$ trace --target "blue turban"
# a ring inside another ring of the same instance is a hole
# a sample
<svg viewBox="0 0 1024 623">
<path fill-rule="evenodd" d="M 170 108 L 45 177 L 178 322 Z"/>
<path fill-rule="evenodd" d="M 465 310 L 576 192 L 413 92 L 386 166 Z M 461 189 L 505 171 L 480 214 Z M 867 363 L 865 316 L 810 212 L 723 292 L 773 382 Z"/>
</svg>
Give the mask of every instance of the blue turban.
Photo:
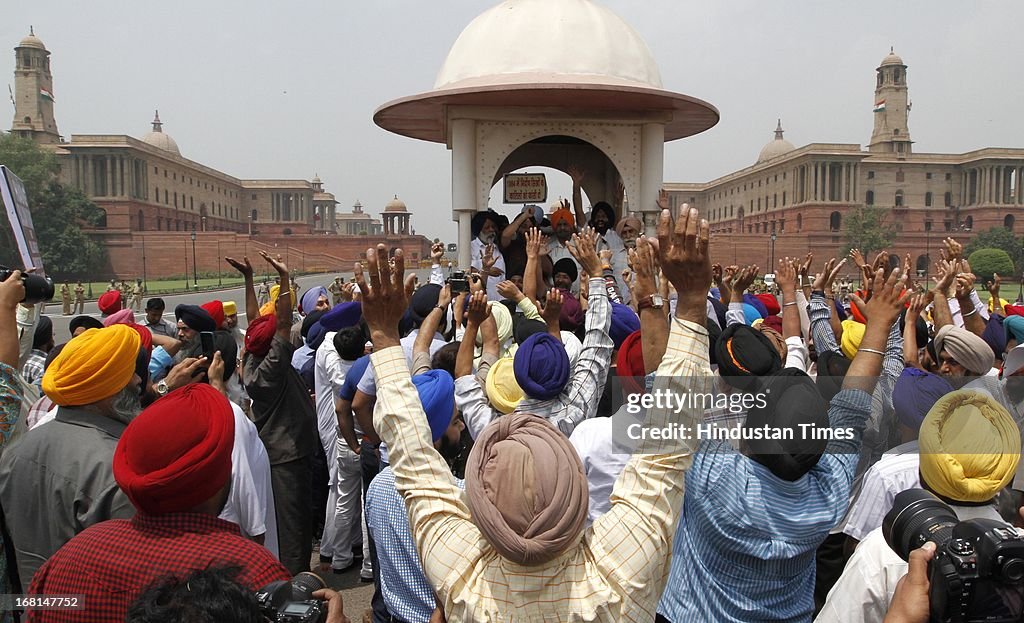
<svg viewBox="0 0 1024 623">
<path fill-rule="evenodd" d="M 526 396 L 536 399 L 549 400 L 558 396 L 566 386 L 570 373 L 569 357 L 563 344 L 548 333 L 540 333 L 529 336 L 520 346 L 515 355 L 513 368 L 516 380 Z"/>
<path fill-rule="evenodd" d="M 838 300 L 834 301 L 834 306 L 837 314 L 837 318 L 842 322 L 848 318 L 848 314 L 842 304 Z"/>
<path fill-rule="evenodd" d="M 308 314 L 315 310 L 317 300 L 322 296 L 330 300 L 330 296 L 326 288 L 322 286 L 316 286 L 308 290 L 302 295 L 300 304 L 302 313 Z"/>
<path fill-rule="evenodd" d="M 320 322 L 327 331 L 336 331 L 357 325 L 361 319 L 362 315 L 361 303 L 357 302 L 347 302 L 336 305 L 321 317 Z"/>
<path fill-rule="evenodd" d="M 754 307 L 759 315 L 760 318 L 764 318 L 769 315 L 766 307 L 762 301 L 755 296 L 749 293 L 743 295 L 743 303 L 748 304 Z"/>
<path fill-rule="evenodd" d="M 197 305 L 179 304 L 175 309 L 175 318 L 183 323 L 189 328 L 195 331 L 204 332 L 213 332 L 217 330 L 216 324 L 207 310 Z"/>
<path fill-rule="evenodd" d="M 624 340 L 632 333 L 640 329 L 640 321 L 636 313 L 628 306 L 618 303 L 612 302 L 612 317 L 609 333 L 614 343 L 615 348 L 619 348 Z"/>
<path fill-rule="evenodd" d="M 716 299 L 721 299 L 720 289 L 716 287 L 710 288 L 709 295 L 712 297 Z"/>
<path fill-rule="evenodd" d="M 318 321 L 311 327 L 305 339 L 307 345 L 313 350 L 317 350 L 322 343 L 328 331 L 323 325 L 321 321 Z"/>
<path fill-rule="evenodd" d="M 949 383 L 941 377 L 916 368 L 906 367 L 897 380 L 892 393 L 892 397 L 895 413 L 902 424 L 914 430 L 919 430 L 924 418 L 938 400 L 953 390 Z"/>
<path fill-rule="evenodd" d="M 443 370 L 433 369 L 425 373 L 414 376 L 412 381 L 416 388 L 430 427 L 432 440 L 435 442 L 441 438 L 451 423 L 455 407 L 454 382 L 450 374 Z"/>
<path fill-rule="evenodd" d="M 996 358 L 1001 360 L 1006 349 L 1007 341 L 1004 327 L 1003 325 L 1004 321 L 1002 317 L 996 314 L 992 314 L 981 336 L 984 341 L 991 347 Z"/>
<path fill-rule="evenodd" d="M 743 308 L 744 320 L 746 325 L 752 325 L 757 320 L 762 318 L 754 306 L 746 303 L 742 303 Z"/>
<path fill-rule="evenodd" d="M 1012 338 L 1018 342 L 1024 342 L 1024 316 L 1007 316 L 1003 321 L 1003 325 L 1007 341 Z"/>
</svg>

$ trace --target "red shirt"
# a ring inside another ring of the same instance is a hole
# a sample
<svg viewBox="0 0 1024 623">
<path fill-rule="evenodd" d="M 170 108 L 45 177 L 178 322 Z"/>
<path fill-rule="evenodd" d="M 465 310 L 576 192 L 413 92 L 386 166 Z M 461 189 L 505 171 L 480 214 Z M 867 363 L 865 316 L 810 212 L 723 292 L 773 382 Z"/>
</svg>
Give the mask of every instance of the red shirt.
<svg viewBox="0 0 1024 623">
<path fill-rule="evenodd" d="M 79 623 L 124 621 L 129 607 L 151 583 L 168 575 L 183 577 L 196 570 L 219 566 L 236 566 L 242 568 L 237 581 L 255 591 L 276 580 L 290 580 L 291 576 L 266 548 L 241 536 L 238 526 L 209 515 L 193 513 L 175 513 L 164 515 L 147 515 L 140 512 L 130 520 L 109 520 L 90 527 L 70 540 L 47 561 L 34 576 L 29 591 L 29 596 L 52 595 L 84 595 L 84 610 L 28 611 L 27 622 L 70 622 Z"/>
</svg>

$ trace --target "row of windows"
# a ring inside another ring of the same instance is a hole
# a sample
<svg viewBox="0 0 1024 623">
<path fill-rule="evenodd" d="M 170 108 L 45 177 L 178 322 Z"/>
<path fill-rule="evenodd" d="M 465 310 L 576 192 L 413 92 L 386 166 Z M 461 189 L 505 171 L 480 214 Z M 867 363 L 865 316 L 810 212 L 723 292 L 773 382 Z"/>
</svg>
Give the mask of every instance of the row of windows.
<svg viewBox="0 0 1024 623">
<path fill-rule="evenodd" d="M 232 198 L 236 198 L 236 193 L 215 185 L 211 186 L 208 182 L 203 182 L 202 186 L 204 190 L 212 190 L 218 194 L 221 194 Z M 177 181 L 178 177 L 176 172 L 170 171 L 164 168 L 163 175 L 165 179 L 170 177 L 173 181 Z M 200 185 L 199 180 L 195 180 L 190 176 L 188 176 L 188 183 L 197 187 Z M 154 174 L 159 176 L 159 168 L 154 165 Z M 185 181 L 186 177 L 183 173 L 181 181 Z"/>
<path fill-rule="evenodd" d="M 179 207 L 179 197 L 177 192 L 171 194 L 166 188 L 163 192 L 163 203 L 168 206 L 172 204 L 176 208 L 187 208 L 192 211 L 195 211 L 195 206 L 194 197 L 188 197 L 188 202 L 183 194 L 181 197 L 181 203 Z M 215 202 L 211 204 L 212 208 L 211 213 L 218 216 L 226 216 L 232 218 L 238 218 L 238 213 L 235 207 Z M 158 187 L 154 187 L 153 201 L 160 202 L 160 191 Z M 206 209 L 206 204 L 200 203 L 200 213 Z"/>
<path fill-rule="evenodd" d="M 748 185 L 750 189 L 754 189 L 754 183 L 750 182 L 749 184 L 743 184 L 742 189 L 738 186 L 726 191 L 721 191 L 712 194 L 709 198 L 710 200 L 720 199 L 726 196 L 741 192 L 748 191 Z M 774 182 L 779 182 L 779 174 L 774 174 L 776 175 L 764 178 L 763 182 L 759 179 L 757 182 L 757 187 L 762 187 L 762 185 L 766 185 L 772 183 L 772 178 L 774 178 Z M 787 180 L 787 174 L 784 170 L 782 174 L 782 180 Z"/>
<path fill-rule="evenodd" d="M 901 182 L 905 181 L 905 175 L 902 169 L 898 169 L 896 172 L 896 181 Z M 867 179 L 875 179 L 875 171 L 868 170 L 867 175 Z M 929 180 L 933 179 L 933 173 L 929 172 L 925 172 L 925 179 Z M 948 181 L 952 179 L 952 173 L 946 172 L 943 177 Z"/>
<path fill-rule="evenodd" d="M 904 206 L 904 192 L 901 190 L 897 190 L 894 195 L 894 207 L 900 207 Z M 874 191 L 870 190 L 865 193 L 865 204 L 869 206 L 875 205 L 875 195 Z M 933 207 L 933 192 L 925 192 L 924 203 L 925 207 Z M 944 207 L 952 207 L 952 193 L 947 191 L 944 195 Z"/>
</svg>

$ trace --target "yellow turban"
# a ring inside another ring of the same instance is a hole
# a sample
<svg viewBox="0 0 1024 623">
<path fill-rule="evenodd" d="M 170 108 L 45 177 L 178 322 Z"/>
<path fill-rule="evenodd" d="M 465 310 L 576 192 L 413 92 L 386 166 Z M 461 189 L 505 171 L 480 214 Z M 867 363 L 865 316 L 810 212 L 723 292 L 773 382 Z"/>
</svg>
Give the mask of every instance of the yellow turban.
<svg viewBox="0 0 1024 623">
<path fill-rule="evenodd" d="M 488 303 L 490 308 L 491 314 L 495 321 L 497 330 L 497 337 L 499 346 L 502 350 L 500 356 L 508 356 L 508 354 L 504 349 L 505 345 L 513 335 L 513 321 L 512 316 L 507 307 L 499 301 L 492 301 Z M 480 357 L 482 353 L 483 337 L 482 332 L 478 331 L 476 336 L 475 365 L 478 365 Z"/>
<path fill-rule="evenodd" d="M 276 314 L 276 302 L 279 297 L 280 288 L 280 284 L 274 284 L 269 291 L 270 298 L 268 302 L 262 306 L 259 311 L 260 316 Z M 296 290 L 294 286 L 291 289 L 291 302 L 292 308 L 294 311 L 296 304 Z"/>
<path fill-rule="evenodd" d="M 235 301 L 226 301 L 222 303 L 225 316 L 237 315 L 237 307 Z"/>
<path fill-rule="evenodd" d="M 69 341 L 47 368 L 42 381 L 42 390 L 55 403 L 62 406 L 77 406 L 91 404 L 113 396 L 126 387 L 134 375 L 141 342 L 140 333 L 127 325 L 120 324 L 100 329 L 90 329 Z"/>
<path fill-rule="evenodd" d="M 920 453 L 920 471 L 923 484 L 942 497 L 955 501 L 978 503 L 990 500 L 1013 480 L 1020 459 L 1021 439 L 1019 430 L 1007 410 L 986 393 L 969 390 L 960 390 L 946 395 L 934 405 L 922 423 L 919 435 Z"/>
<path fill-rule="evenodd" d="M 848 319 L 841 322 L 842 329 L 841 348 L 843 353 L 848 359 L 852 360 L 855 356 L 859 348 L 865 333 L 866 326 L 852 319 Z"/>
<path fill-rule="evenodd" d="M 513 411 L 524 397 L 523 392 L 515 378 L 512 358 L 502 358 L 493 364 L 488 373 L 486 381 L 486 393 L 492 406 L 500 412 L 507 415 Z"/>
</svg>

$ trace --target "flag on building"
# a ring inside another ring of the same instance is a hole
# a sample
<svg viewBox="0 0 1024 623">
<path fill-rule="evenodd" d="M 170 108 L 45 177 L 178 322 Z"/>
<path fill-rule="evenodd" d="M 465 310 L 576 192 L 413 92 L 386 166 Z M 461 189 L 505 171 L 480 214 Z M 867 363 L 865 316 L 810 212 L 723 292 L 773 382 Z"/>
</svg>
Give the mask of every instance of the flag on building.
<svg viewBox="0 0 1024 623">
<path fill-rule="evenodd" d="M 884 112 L 886 108 L 886 101 L 884 100 L 880 100 L 882 101 L 877 102 L 874 107 L 873 112 Z"/>
<path fill-rule="evenodd" d="M 40 89 L 40 95 L 44 98 L 52 102 L 55 101 L 53 96 L 52 93 L 45 89 L 41 88 Z"/>
</svg>

